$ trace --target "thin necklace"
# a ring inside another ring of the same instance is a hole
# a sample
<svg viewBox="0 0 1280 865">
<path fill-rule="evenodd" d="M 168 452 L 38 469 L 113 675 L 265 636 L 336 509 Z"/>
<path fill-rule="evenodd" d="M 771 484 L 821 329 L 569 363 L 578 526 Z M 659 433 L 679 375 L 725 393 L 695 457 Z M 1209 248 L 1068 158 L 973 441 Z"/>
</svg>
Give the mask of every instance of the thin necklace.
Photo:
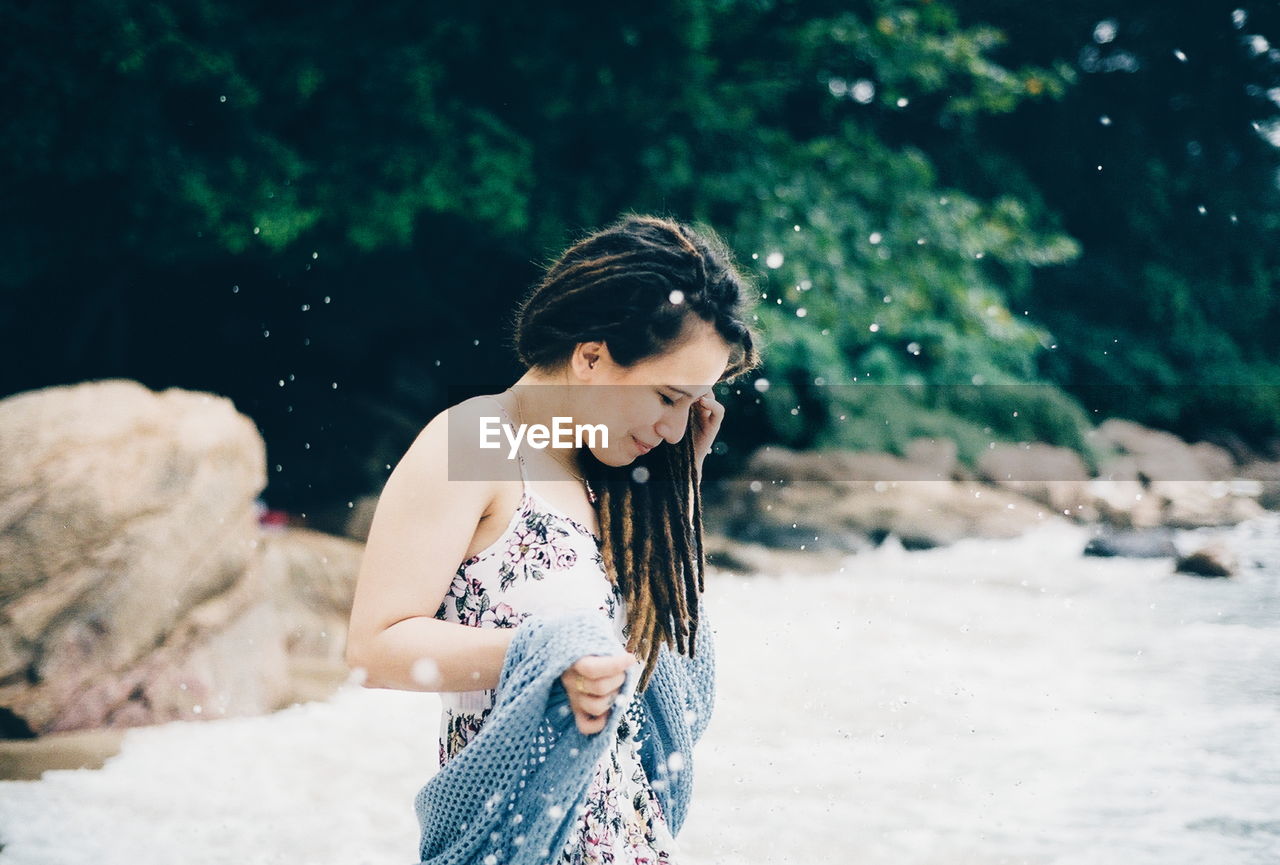
<svg viewBox="0 0 1280 865">
<path fill-rule="evenodd" d="M 596 503 L 597 497 L 589 481 L 583 476 L 576 473 L 564 466 L 566 470 L 577 479 L 584 483 L 589 502 L 593 505 Z M 518 393 L 512 391 L 517 413 L 517 423 L 523 425 L 522 413 Z"/>
</svg>

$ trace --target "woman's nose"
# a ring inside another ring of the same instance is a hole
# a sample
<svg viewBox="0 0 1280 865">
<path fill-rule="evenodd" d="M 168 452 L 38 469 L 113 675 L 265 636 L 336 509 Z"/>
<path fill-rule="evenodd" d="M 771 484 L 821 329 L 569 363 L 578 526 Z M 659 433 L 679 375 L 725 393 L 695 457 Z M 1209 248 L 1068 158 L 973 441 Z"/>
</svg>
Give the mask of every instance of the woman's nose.
<svg viewBox="0 0 1280 865">
<path fill-rule="evenodd" d="M 665 414 L 655 426 L 659 434 L 664 440 L 673 445 L 682 440 L 688 420 L 688 412 L 678 407 L 674 413 Z"/>
</svg>

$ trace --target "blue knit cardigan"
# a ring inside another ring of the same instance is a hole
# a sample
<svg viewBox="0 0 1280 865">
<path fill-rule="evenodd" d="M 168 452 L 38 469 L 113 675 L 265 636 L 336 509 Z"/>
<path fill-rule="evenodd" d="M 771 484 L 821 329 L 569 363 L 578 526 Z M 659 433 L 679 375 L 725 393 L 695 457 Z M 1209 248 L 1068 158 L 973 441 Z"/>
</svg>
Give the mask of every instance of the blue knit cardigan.
<svg viewBox="0 0 1280 865">
<path fill-rule="evenodd" d="M 704 611 L 700 618 L 693 659 L 663 647 L 647 688 L 637 696 L 638 666 L 631 669 L 603 730 L 587 736 L 578 731 L 560 676 L 582 655 L 614 655 L 624 651 L 608 619 L 598 611 L 584 611 L 549 617 L 528 617 L 518 626 L 505 656 L 494 707 L 476 736 L 419 790 L 414 803 L 421 831 L 419 865 L 541 865 L 560 855 L 580 817 L 595 767 L 614 740 L 618 724 L 633 699 L 641 700 L 640 759 L 674 836 L 685 820 L 693 779 L 692 750 L 708 723 L 714 704 L 714 648 Z"/>
</svg>

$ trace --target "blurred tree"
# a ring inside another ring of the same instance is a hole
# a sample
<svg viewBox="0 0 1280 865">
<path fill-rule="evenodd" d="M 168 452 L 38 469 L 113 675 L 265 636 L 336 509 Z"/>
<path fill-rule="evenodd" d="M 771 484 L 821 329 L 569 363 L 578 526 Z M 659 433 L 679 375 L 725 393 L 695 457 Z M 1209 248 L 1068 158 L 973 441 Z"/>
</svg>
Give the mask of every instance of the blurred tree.
<svg viewBox="0 0 1280 865">
<path fill-rule="evenodd" d="M 655 180 L 696 175 L 687 209 L 729 229 L 762 279 L 760 318 L 771 344 L 764 376 L 767 394 L 745 393 L 762 404 L 770 437 L 796 447 L 839 445 L 900 451 L 916 435 L 956 438 L 968 459 L 995 437 L 1038 438 L 1084 448 L 1085 414 L 1056 388 L 1037 384 L 1037 356 L 1051 344 L 1049 334 L 1005 302 L 1034 268 L 1071 259 L 1078 249 L 1040 202 L 996 191 L 982 199 L 941 182 L 923 143 L 947 142 L 976 115 L 1008 112 L 1024 101 L 1061 98 L 1072 78 L 1067 67 L 1006 69 L 987 57 L 1002 37 L 988 27 L 964 28 L 943 3 L 871 3 L 736 3 L 719 5 L 707 54 L 718 66 L 694 95 L 700 110 L 679 155 L 676 168 L 656 171 Z M 1003 385 L 981 401 L 972 398 L 974 385 Z"/>
<path fill-rule="evenodd" d="M 1010 38 L 995 54 L 1003 63 L 1069 63 L 1079 81 L 1061 101 L 1027 104 L 1011 115 L 982 118 L 964 148 L 935 153 L 944 178 L 980 194 L 992 189 L 1036 191 L 1084 250 L 1073 262 L 1037 271 L 1018 298 L 1057 335 L 1060 349 L 1045 358 L 1044 373 L 1083 396 L 1102 414 L 1120 414 L 1193 436 L 1235 433 L 1257 442 L 1280 431 L 1280 269 L 1280 7 L 1274 3 L 1172 4 L 1135 0 L 1121 4 L 1096 2 L 1036 6 L 1001 0 L 956 0 L 965 17 L 998 25 Z M 985 161 L 968 158 L 978 149 L 991 155 Z"/>
<path fill-rule="evenodd" d="M 714 225 L 760 282 L 759 317 L 769 342 L 764 382 L 727 393 L 739 418 L 721 442 L 732 459 L 763 438 L 801 446 L 901 447 L 913 435 L 951 435 L 970 457 L 994 437 L 1039 438 L 1080 447 L 1087 422 L 1078 404 L 1048 382 L 1174 383 L 1190 370 L 1245 382 L 1275 364 L 1275 260 L 1274 151 L 1261 138 L 1275 118 L 1271 11 L 1247 10 L 1244 24 L 1139 2 L 1133 15 L 976 0 L 720 0 L 624 8 L 578 1 L 531 7 L 480 0 L 446 10 L 411 2 L 258 5 L 206 0 L 101 0 L 37 5 L 1 0 L 0 77 L 12 101 L 0 130 L 0 392 L 111 375 L 227 393 L 258 422 L 268 440 L 272 503 L 295 508 L 375 489 L 425 419 L 465 391 L 505 385 L 519 372 L 503 345 L 506 309 L 567 242 L 627 210 L 665 213 Z M 1195 402 L 1176 392 L 1131 408 L 1151 420 L 1274 429 L 1276 405 L 1242 399 Z"/>
</svg>

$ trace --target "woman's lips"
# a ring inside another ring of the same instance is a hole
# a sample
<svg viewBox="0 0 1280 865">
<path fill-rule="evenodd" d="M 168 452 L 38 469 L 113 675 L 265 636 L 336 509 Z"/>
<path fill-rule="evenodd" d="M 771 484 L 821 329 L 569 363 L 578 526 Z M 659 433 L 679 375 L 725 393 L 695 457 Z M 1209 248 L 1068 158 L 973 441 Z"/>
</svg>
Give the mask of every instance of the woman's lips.
<svg viewBox="0 0 1280 865">
<path fill-rule="evenodd" d="M 633 440 L 636 444 L 641 454 L 649 452 L 652 448 L 645 445 L 633 436 L 632 435 Z"/>
</svg>

